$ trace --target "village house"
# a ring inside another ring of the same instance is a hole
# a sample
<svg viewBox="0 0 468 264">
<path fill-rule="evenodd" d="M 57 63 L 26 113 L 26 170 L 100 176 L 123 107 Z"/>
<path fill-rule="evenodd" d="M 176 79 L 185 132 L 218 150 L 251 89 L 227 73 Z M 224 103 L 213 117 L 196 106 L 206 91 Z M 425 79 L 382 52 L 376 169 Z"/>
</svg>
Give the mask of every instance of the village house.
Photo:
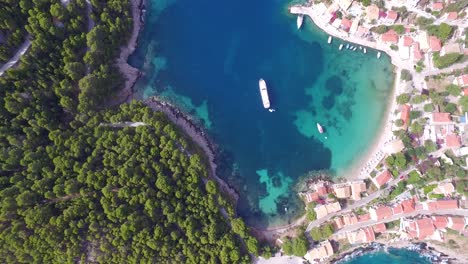
<svg viewBox="0 0 468 264">
<path fill-rule="evenodd" d="M 387 43 L 397 44 L 399 39 L 398 34 L 392 29 L 381 35 L 381 41 Z"/>
<path fill-rule="evenodd" d="M 316 202 L 320 200 L 320 198 L 317 192 L 309 192 L 304 195 L 305 201 L 307 203 Z"/>
<path fill-rule="evenodd" d="M 318 193 L 319 196 L 324 196 L 328 194 L 329 193 L 328 188 L 328 183 L 324 181 L 320 181 L 309 185 L 309 189 L 310 189 Z"/>
<path fill-rule="evenodd" d="M 377 208 L 373 208 L 369 209 L 370 218 L 375 221 L 379 221 L 390 217 L 393 215 L 393 212 L 391 208 L 386 206 L 382 206 L 384 205 L 381 206 Z"/>
<path fill-rule="evenodd" d="M 446 14 L 446 20 L 451 21 L 453 21 L 457 19 L 458 17 L 458 13 L 456 12 L 450 12 Z"/>
<path fill-rule="evenodd" d="M 401 231 L 406 232 L 409 238 L 422 240 L 428 238 L 437 240 L 441 240 L 441 235 L 436 229 L 433 223 L 432 219 L 427 217 L 422 219 L 415 220 L 403 219 L 401 225 Z"/>
<path fill-rule="evenodd" d="M 356 36 L 360 37 L 364 37 L 368 35 L 369 33 L 369 28 L 363 26 L 359 26 L 356 33 Z"/>
<path fill-rule="evenodd" d="M 468 86 L 468 74 L 463 74 L 465 75 L 458 76 L 456 79 L 456 83 L 457 81 L 458 86 L 463 87 L 461 88 Z"/>
<path fill-rule="evenodd" d="M 403 213 L 403 206 L 401 204 L 397 204 L 392 208 L 392 212 L 394 216 L 395 215 Z"/>
<path fill-rule="evenodd" d="M 358 219 L 355 214 L 351 213 L 351 214 L 344 215 L 342 216 L 343 220 L 344 227 L 345 226 L 353 225 L 358 223 Z"/>
<path fill-rule="evenodd" d="M 326 240 L 321 243 L 316 247 L 308 251 L 304 257 L 307 260 L 311 263 L 319 263 L 323 262 L 323 260 L 333 255 L 334 251 L 332 246 L 329 240 Z"/>
<path fill-rule="evenodd" d="M 337 230 L 342 228 L 344 227 L 344 223 L 342 217 L 340 216 L 341 217 L 337 217 L 333 219 L 334 223 L 335 226 Z"/>
<path fill-rule="evenodd" d="M 432 124 L 436 125 L 440 125 L 450 123 L 452 122 L 450 113 L 448 113 L 434 112 L 433 114 L 432 112 L 431 118 L 430 120 Z"/>
<path fill-rule="evenodd" d="M 411 213 L 415 211 L 415 203 L 414 199 L 411 199 L 400 202 L 403 209 L 403 213 L 408 214 L 406 213 Z"/>
<path fill-rule="evenodd" d="M 382 233 L 386 231 L 386 227 L 384 223 L 380 223 L 378 224 L 377 224 L 372 227 L 374 232 L 377 233 Z"/>
<path fill-rule="evenodd" d="M 447 217 L 443 216 L 433 216 L 431 217 L 434 225 L 437 229 L 442 229 L 446 228 L 448 224 L 448 220 Z"/>
<path fill-rule="evenodd" d="M 418 35 L 418 37 L 419 47 L 422 52 L 426 52 L 429 51 L 430 46 L 429 45 L 429 38 L 427 32 L 423 31 L 420 31 Z"/>
<path fill-rule="evenodd" d="M 315 211 L 317 215 L 317 219 L 322 218 L 330 214 L 341 210 L 341 205 L 337 202 L 333 202 L 335 203 L 331 203 L 324 205 L 320 205 L 315 207 L 314 210 Z"/>
<path fill-rule="evenodd" d="M 453 217 L 448 217 L 448 221 L 447 226 L 449 228 L 460 232 L 464 230 L 467 222 L 465 218 L 463 217 L 457 217 L 451 216 Z"/>
<path fill-rule="evenodd" d="M 336 197 L 340 199 L 346 199 L 350 197 L 351 195 L 351 186 L 347 184 L 336 184 L 334 185 L 333 186 L 333 190 L 334 192 Z"/>
<path fill-rule="evenodd" d="M 447 54 L 453 53 L 457 53 L 459 54 L 463 53 L 463 49 L 462 51 L 461 46 L 459 43 L 451 43 L 443 46 L 441 50 L 440 55 L 443 56 Z"/>
<path fill-rule="evenodd" d="M 423 55 L 420 49 L 420 45 L 419 42 L 414 42 L 412 46 L 413 54 L 413 61 L 416 62 L 420 61 L 423 57 Z"/>
<path fill-rule="evenodd" d="M 411 37 L 409 36 L 403 36 L 399 41 L 399 48 L 398 50 L 400 58 L 401 58 L 404 60 L 406 60 L 410 58 L 411 48 L 413 41 Z"/>
<path fill-rule="evenodd" d="M 384 20 L 384 23 L 390 24 L 394 24 L 398 17 L 398 13 L 396 11 L 390 10 L 386 13 L 386 16 Z"/>
<path fill-rule="evenodd" d="M 357 181 L 351 183 L 352 199 L 356 201 L 361 199 L 361 193 L 366 192 L 366 185 L 364 181 Z"/>
<path fill-rule="evenodd" d="M 432 5 L 431 9 L 434 11 L 440 11 L 438 12 L 442 11 L 443 7 L 444 9 L 444 4 L 441 2 L 436 2 L 432 3 Z"/>
<path fill-rule="evenodd" d="M 371 21 L 375 20 L 375 21 L 379 19 L 379 8 L 375 5 L 371 5 L 367 7 L 366 8 L 366 18 L 367 22 L 371 22 Z"/>
<path fill-rule="evenodd" d="M 354 232 L 347 233 L 348 242 L 351 244 L 368 243 L 375 241 L 375 234 L 372 228 L 370 227 L 366 227 L 364 228 Z"/>
<path fill-rule="evenodd" d="M 447 148 L 457 148 L 461 146 L 461 139 L 458 135 L 454 134 L 448 134 L 445 139 L 445 144 Z"/>
<path fill-rule="evenodd" d="M 376 187 L 380 189 L 383 186 L 391 180 L 392 178 L 390 171 L 386 170 L 379 175 L 373 178 L 372 179 L 373 183 L 377 186 Z"/>
<path fill-rule="evenodd" d="M 403 105 L 400 108 L 401 111 L 400 118 L 403 122 L 403 126 L 402 127 L 403 129 L 407 129 L 409 125 L 410 119 L 411 106 L 407 104 Z"/>
<path fill-rule="evenodd" d="M 423 208 L 421 209 L 425 210 L 434 211 L 448 209 L 458 209 L 458 200 L 441 200 L 437 201 L 430 201 L 421 203 Z"/>
<path fill-rule="evenodd" d="M 452 194 L 455 190 L 455 189 L 454 185 L 450 182 L 447 182 L 443 183 L 439 183 L 439 185 L 432 191 L 436 194 L 442 194 L 446 196 Z"/>
<path fill-rule="evenodd" d="M 442 46 L 441 41 L 441 40 L 434 36 L 430 36 L 429 39 L 429 44 L 431 53 L 432 52 L 436 52 L 441 51 Z"/>
<path fill-rule="evenodd" d="M 349 32 L 351 28 L 353 22 L 351 20 L 344 18 L 341 21 L 341 29 L 345 30 L 343 31 Z"/>
</svg>

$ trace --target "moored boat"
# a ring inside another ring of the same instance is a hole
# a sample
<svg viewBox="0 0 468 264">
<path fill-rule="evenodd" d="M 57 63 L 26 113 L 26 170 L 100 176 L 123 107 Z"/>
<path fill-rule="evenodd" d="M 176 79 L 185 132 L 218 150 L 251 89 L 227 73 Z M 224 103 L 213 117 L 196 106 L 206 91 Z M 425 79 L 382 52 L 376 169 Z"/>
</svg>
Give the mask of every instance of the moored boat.
<svg viewBox="0 0 468 264">
<path fill-rule="evenodd" d="M 297 29 L 300 29 L 303 23 L 303 15 L 301 14 L 300 13 L 297 17 Z"/>
<path fill-rule="evenodd" d="M 368 53 L 367 52 L 367 49 L 365 47 L 363 50 L 364 54 Z"/>
<path fill-rule="evenodd" d="M 340 44 L 339 49 L 340 50 L 342 50 L 344 45 L 345 44 Z"/>
<path fill-rule="evenodd" d="M 270 103 L 266 83 L 263 79 L 260 79 L 259 82 L 259 87 L 262 100 L 262 101 L 264 108 L 268 109 L 270 107 Z"/>
<path fill-rule="evenodd" d="M 317 128 L 320 134 L 322 134 L 324 131 L 322 126 L 318 123 L 317 124 Z"/>
<path fill-rule="evenodd" d="M 380 58 L 381 56 L 381 52 L 378 52 L 377 54 L 377 58 Z"/>
<path fill-rule="evenodd" d="M 346 49 L 349 49 L 350 45 L 348 44 L 346 44 Z"/>
<path fill-rule="evenodd" d="M 329 44 L 331 44 L 332 40 L 332 36 L 329 36 L 327 42 Z"/>
</svg>

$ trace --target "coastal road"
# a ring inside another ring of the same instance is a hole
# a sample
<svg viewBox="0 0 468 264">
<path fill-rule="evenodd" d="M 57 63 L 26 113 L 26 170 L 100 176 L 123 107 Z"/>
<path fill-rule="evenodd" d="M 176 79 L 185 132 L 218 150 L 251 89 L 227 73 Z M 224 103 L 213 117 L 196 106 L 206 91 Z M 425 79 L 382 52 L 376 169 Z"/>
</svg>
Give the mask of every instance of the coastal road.
<svg viewBox="0 0 468 264">
<path fill-rule="evenodd" d="M 404 217 L 414 217 L 420 215 L 450 215 L 468 217 L 468 210 L 460 209 L 446 209 L 442 210 L 433 211 L 425 210 L 421 210 L 410 213 L 404 214 L 393 215 L 389 218 L 378 221 L 371 220 L 347 226 L 334 233 L 333 236 L 335 236 L 349 232 L 351 232 L 364 227 L 371 226 L 382 223 L 386 223 L 394 221 Z"/>
</svg>

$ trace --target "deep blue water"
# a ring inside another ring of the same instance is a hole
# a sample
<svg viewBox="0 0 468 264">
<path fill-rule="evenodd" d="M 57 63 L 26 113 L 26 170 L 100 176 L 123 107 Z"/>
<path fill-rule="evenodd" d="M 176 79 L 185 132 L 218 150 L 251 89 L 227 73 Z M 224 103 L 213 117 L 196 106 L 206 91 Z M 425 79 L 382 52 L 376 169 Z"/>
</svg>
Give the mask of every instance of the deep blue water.
<svg viewBox="0 0 468 264">
<path fill-rule="evenodd" d="M 380 127 L 391 89 L 393 78 L 393 70 L 388 57 L 376 58 L 376 52 L 369 49 L 367 55 L 360 51 L 338 50 L 339 40 L 335 39 L 331 46 L 326 43 L 328 36 L 319 30 L 307 18 L 301 32 L 297 30 L 295 17 L 287 14 L 288 2 L 279 0 L 231 1 L 200 0 L 196 1 L 182 0 L 148 0 L 146 23 L 140 38 L 139 48 L 129 61 L 145 73 L 136 86 L 142 98 L 156 95 L 171 101 L 201 122 L 219 147 L 221 164 L 219 174 L 240 192 L 241 198 L 238 211 L 250 224 L 267 225 L 286 222 L 299 213 L 302 206 L 291 189 L 298 178 L 308 172 L 322 169 L 330 170 L 340 176 L 347 176 L 346 172 L 366 151 Z M 271 102 L 277 112 L 271 113 L 263 109 L 258 88 L 259 78 L 264 78 L 268 85 Z M 323 136 L 318 133 L 316 127 L 318 121 L 327 129 Z"/>
<path fill-rule="evenodd" d="M 417 252 L 404 249 L 394 249 L 390 248 L 387 253 L 382 251 L 366 254 L 362 256 L 358 257 L 346 262 L 342 262 L 342 264 L 367 264 L 371 263 L 380 264 L 430 264 L 431 262 L 426 258 L 422 256 Z"/>
</svg>

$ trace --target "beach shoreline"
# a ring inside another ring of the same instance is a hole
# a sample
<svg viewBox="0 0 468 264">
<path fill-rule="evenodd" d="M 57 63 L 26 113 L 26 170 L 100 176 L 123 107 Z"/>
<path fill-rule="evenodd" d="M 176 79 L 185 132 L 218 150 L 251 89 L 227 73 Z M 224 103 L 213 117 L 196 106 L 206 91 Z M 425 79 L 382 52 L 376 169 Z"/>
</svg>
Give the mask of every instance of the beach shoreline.
<svg viewBox="0 0 468 264">
<path fill-rule="evenodd" d="M 351 163 L 344 176 L 347 179 L 352 180 L 368 178 L 369 174 L 376 165 L 383 159 L 380 158 L 384 154 L 382 150 L 385 143 L 390 140 L 393 136 L 391 121 L 393 112 L 397 110 L 396 99 L 398 93 L 397 91 L 401 83 L 401 69 L 413 70 L 411 64 L 401 60 L 397 52 L 391 49 L 386 44 L 379 42 L 374 42 L 351 35 L 335 28 L 321 20 L 320 14 L 314 9 L 312 5 L 307 6 L 297 5 L 293 5 L 289 10 L 291 14 L 300 14 L 308 16 L 313 22 L 316 27 L 333 37 L 335 37 L 347 42 L 360 45 L 364 47 L 371 48 L 385 53 L 389 56 L 394 67 L 395 75 L 392 93 L 388 100 L 391 100 L 388 105 L 384 113 L 383 120 L 379 129 L 369 148 L 358 158 Z"/>
</svg>

